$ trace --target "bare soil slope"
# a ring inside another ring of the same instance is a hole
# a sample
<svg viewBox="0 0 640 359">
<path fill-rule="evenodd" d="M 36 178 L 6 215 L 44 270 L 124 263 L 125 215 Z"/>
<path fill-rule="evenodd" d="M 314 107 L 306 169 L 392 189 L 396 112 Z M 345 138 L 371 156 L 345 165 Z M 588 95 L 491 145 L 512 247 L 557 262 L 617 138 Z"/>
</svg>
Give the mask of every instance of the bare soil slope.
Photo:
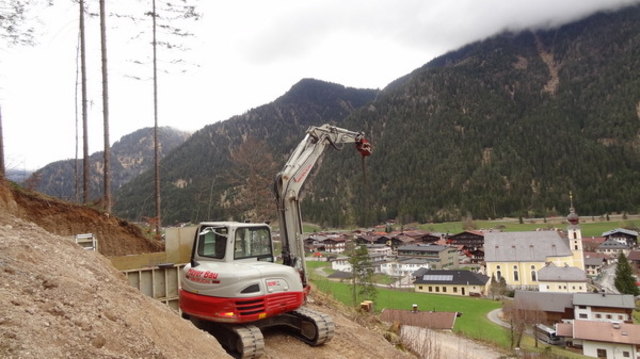
<svg viewBox="0 0 640 359">
<path fill-rule="evenodd" d="M 49 232 L 62 236 L 71 236 L 81 233 L 94 233 L 99 241 L 99 252 L 106 256 L 118 256 L 163 251 L 165 245 L 161 242 L 147 238 L 140 228 L 125 221 L 88 207 L 62 201 L 39 193 L 31 192 L 16 188 L 9 188 L 10 193 L 5 193 L 5 197 L 11 202 L 7 204 L 16 216 L 36 224 Z"/>
<path fill-rule="evenodd" d="M 100 254 L 83 250 L 70 239 L 56 235 L 25 219 L 16 217 L 12 213 L 20 213 L 21 217 L 38 213 L 57 218 L 53 227 L 64 228 L 81 228 L 81 221 L 97 220 L 93 217 L 82 217 L 90 212 L 78 210 L 79 219 L 57 212 L 48 214 L 43 202 L 37 201 L 34 209 L 21 207 L 33 203 L 21 198 L 14 198 L 11 192 L 0 183 L 0 358 L 225 358 L 229 357 L 214 338 L 181 318 L 168 307 L 130 287 L 123 275 L 111 266 L 110 262 Z M 265 332 L 266 358 L 402 358 L 410 356 L 395 349 L 379 332 L 370 330 L 354 322 L 329 300 L 318 296 L 312 306 L 319 310 L 331 313 L 336 321 L 336 335 L 332 341 L 320 347 L 310 347 L 279 331 Z M 77 210 L 68 206 L 69 211 Z"/>
</svg>

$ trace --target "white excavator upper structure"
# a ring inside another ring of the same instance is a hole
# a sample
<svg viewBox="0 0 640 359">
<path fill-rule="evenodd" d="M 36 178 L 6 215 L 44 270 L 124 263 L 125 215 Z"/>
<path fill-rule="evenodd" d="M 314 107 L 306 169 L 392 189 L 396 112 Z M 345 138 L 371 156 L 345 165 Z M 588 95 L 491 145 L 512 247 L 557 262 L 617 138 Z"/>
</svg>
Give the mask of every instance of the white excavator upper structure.
<svg viewBox="0 0 640 359">
<path fill-rule="evenodd" d="M 288 327 L 302 340 L 312 345 L 320 345 L 331 339 L 335 326 L 329 316 L 303 307 L 309 290 L 306 271 L 302 221 L 299 204 L 302 187 L 311 170 L 327 147 L 339 149 L 346 143 L 353 143 L 363 157 L 371 154 L 371 147 L 363 134 L 328 125 L 310 127 L 301 143 L 294 150 L 281 172 L 277 174 L 274 186 L 282 245 L 282 264 L 276 263 L 270 227 L 264 223 L 220 222 L 204 222 L 199 224 L 195 235 L 190 264 L 186 265 L 181 273 L 180 308 L 184 316 L 199 321 L 222 323 L 214 327 L 214 332 L 225 348 L 241 358 L 257 357 L 261 355 L 264 344 L 259 328 L 278 326 Z"/>
</svg>

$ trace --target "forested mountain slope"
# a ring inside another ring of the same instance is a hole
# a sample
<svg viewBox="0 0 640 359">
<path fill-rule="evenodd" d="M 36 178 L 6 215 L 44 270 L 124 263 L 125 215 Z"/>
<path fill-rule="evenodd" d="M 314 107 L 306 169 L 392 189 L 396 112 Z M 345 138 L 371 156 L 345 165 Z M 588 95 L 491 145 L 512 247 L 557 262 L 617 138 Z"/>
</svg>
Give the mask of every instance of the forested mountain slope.
<svg viewBox="0 0 640 359">
<path fill-rule="evenodd" d="M 204 128 L 163 161 L 163 215 L 169 222 L 216 218 L 263 218 L 267 212 L 253 196 L 271 202 L 270 188 L 237 180 L 253 177 L 247 167 L 264 176 L 273 176 L 286 160 L 286 155 L 301 140 L 305 127 L 329 122 L 348 129 L 365 131 L 373 143 L 374 153 L 368 160 L 365 181 L 359 157 L 350 151 L 327 154 L 322 168 L 307 184 L 302 210 L 307 220 L 329 225 L 368 224 L 391 218 L 422 222 L 455 219 L 472 214 L 475 218 L 566 213 L 569 190 L 575 193 L 575 204 L 581 214 L 597 215 L 613 211 L 639 211 L 640 189 L 636 184 L 640 173 L 640 6 L 634 6 L 615 12 L 598 14 L 555 29 L 501 34 L 442 56 L 390 84 L 382 92 L 349 90 L 337 85 L 308 80 L 300 82 L 284 96 L 269 104 L 252 110 L 243 115 Z M 119 192 L 118 213 L 132 219 L 150 213 L 151 173 L 146 173 Z M 247 158 L 262 159 L 250 166 Z M 242 143 L 256 152 L 240 150 Z"/>
<path fill-rule="evenodd" d="M 242 219 L 265 220 L 275 218 L 274 200 L 271 191 L 271 182 L 286 160 L 289 153 L 302 139 L 305 131 L 309 126 L 330 123 L 338 125 L 358 108 L 374 99 L 379 91 L 355 89 L 311 79 L 305 79 L 297 83 L 284 95 L 272 102 L 225 121 L 209 125 L 193 134 L 190 139 L 162 160 L 161 168 L 163 224 L 211 219 Z M 146 216 L 154 217 L 153 188 L 153 173 L 148 171 L 118 191 L 114 209 L 119 216 L 136 220 Z"/>
<path fill-rule="evenodd" d="M 346 121 L 345 126 L 364 127 L 374 143 L 375 151 L 370 163 L 368 202 L 370 222 L 390 218 L 421 221 L 456 220 L 463 216 L 490 217 L 529 215 L 541 216 L 567 212 L 569 191 L 573 191 L 579 213 L 596 215 L 612 211 L 638 211 L 640 206 L 640 188 L 636 185 L 640 172 L 640 8 L 635 6 L 615 13 L 600 13 L 578 22 L 551 30 L 503 34 L 465 47 L 436 59 L 387 87 L 373 104 Z M 360 186 L 342 182 L 334 174 L 347 175 L 356 163 L 328 163 L 316 180 L 317 187 L 304 201 L 306 217 L 322 222 L 337 223 L 335 212 L 358 198 L 347 196 Z M 324 198 L 346 199 L 341 205 Z"/>
<path fill-rule="evenodd" d="M 144 128 L 124 136 L 111 146 L 111 177 L 112 191 L 116 190 L 146 170 L 153 167 L 154 155 L 153 128 Z M 70 159 L 51 163 L 33 173 L 26 181 L 27 186 L 40 192 L 67 200 L 75 200 L 76 170 L 76 160 Z M 89 158 L 90 167 L 89 186 L 89 198 L 93 200 L 101 198 L 103 191 L 103 163 L 104 159 L 103 150 L 92 154 Z M 168 127 L 161 127 L 157 130 L 160 147 L 159 153 L 161 158 L 182 143 L 189 137 L 189 133 Z M 78 166 L 79 198 L 82 198 L 82 159 L 78 159 Z"/>
</svg>

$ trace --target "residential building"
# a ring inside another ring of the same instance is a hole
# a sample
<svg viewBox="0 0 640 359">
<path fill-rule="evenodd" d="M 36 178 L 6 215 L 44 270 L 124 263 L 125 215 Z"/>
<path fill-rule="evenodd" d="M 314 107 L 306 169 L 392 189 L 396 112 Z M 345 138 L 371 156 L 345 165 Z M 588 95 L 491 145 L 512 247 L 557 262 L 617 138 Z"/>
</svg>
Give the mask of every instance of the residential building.
<svg viewBox="0 0 640 359">
<path fill-rule="evenodd" d="M 605 254 L 609 256 L 611 260 L 615 260 L 621 252 L 626 256 L 628 256 L 632 248 L 627 244 L 613 239 L 609 239 L 596 248 L 596 252 Z"/>
<path fill-rule="evenodd" d="M 560 336 L 566 337 L 571 346 L 582 348 L 582 354 L 590 357 L 614 359 L 633 358 L 635 359 L 640 358 L 640 353 L 638 349 L 640 346 L 640 325 L 629 324 L 627 323 L 592 321 L 586 320 L 576 320 L 566 323 L 558 323 L 556 326 L 556 333 Z"/>
<path fill-rule="evenodd" d="M 585 271 L 588 277 L 594 277 L 600 274 L 600 270 L 601 270 L 603 266 L 607 264 L 607 258 L 604 254 L 600 253 L 590 252 L 585 252 L 584 257 Z"/>
<path fill-rule="evenodd" d="M 352 272 L 352 267 L 350 263 L 349 262 L 349 257 L 341 256 L 331 261 L 331 268 L 336 271 L 345 272 Z"/>
<path fill-rule="evenodd" d="M 637 270 L 639 273 L 640 271 L 640 251 L 638 250 L 633 250 L 635 251 L 630 251 L 628 256 L 627 257 L 628 260 L 631 266 Z"/>
<path fill-rule="evenodd" d="M 514 306 L 520 310 L 539 311 L 544 313 L 543 320 L 544 324 L 552 325 L 563 320 L 569 320 L 574 318 L 573 293 L 549 292 L 528 291 L 516 290 L 514 297 Z"/>
<path fill-rule="evenodd" d="M 422 258 L 397 258 L 390 260 L 386 261 L 386 263 L 382 264 L 381 272 L 388 275 L 393 276 L 399 276 L 403 277 L 411 274 L 415 272 L 421 268 L 430 269 L 435 260 L 426 259 Z"/>
<path fill-rule="evenodd" d="M 404 234 L 414 239 L 414 243 L 426 244 L 435 242 L 441 238 L 443 234 L 437 233 L 432 233 L 420 230 L 404 230 Z"/>
<path fill-rule="evenodd" d="M 405 257 L 418 258 L 430 260 L 433 264 L 430 268 L 439 269 L 449 268 L 458 265 L 457 255 L 458 251 L 454 247 L 429 244 L 427 245 L 410 245 L 398 247 L 397 252 L 398 257 Z"/>
<path fill-rule="evenodd" d="M 573 297 L 574 311 L 576 319 L 597 321 L 620 322 L 633 322 L 632 312 L 635 308 L 635 303 L 633 295 L 612 294 L 598 293 L 576 293 Z"/>
<path fill-rule="evenodd" d="M 613 240 L 625 244 L 630 247 L 637 245 L 638 233 L 637 231 L 622 228 L 618 228 L 604 233 L 601 235 L 608 240 Z"/>
<path fill-rule="evenodd" d="M 551 263 L 547 263 L 547 265 L 538 271 L 539 292 L 564 292 L 571 293 L 586 292 L 588 291 L 587 278 L 585 271 L 578 268 L 566 265 L 559 267 Z"/>
<path fill-rule="evenodd" d="M 474 272 L 462 270 L 426 270 L 423 275 L 416 277 L 414 284 L 416 292 L 465 296 L 475 296 L 486 295 L 489 282 L 489 277 Z"/>
<path fill-rule="evenodd" d="M 469 258 L 471 263 L 478 263 L 484 261 L 484 233 L 481 231 L 474 231 L 469 230 L 456 234 L 452 235 L 447 238 L 447 243 L 451 245 L 462 246 L 462 253 Z"/>
</svg>

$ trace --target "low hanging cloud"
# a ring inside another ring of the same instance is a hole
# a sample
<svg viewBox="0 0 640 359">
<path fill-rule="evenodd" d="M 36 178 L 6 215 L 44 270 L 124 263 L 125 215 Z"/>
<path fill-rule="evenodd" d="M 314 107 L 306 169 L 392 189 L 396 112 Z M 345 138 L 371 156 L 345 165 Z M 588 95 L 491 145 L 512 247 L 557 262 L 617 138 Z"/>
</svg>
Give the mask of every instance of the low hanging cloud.
<svg viewBox="0 0 640 359">
<path fill-rule="evenodd" d="M 355 41 L 359 38 L 375 38 L 382 42 L 393 42 L 411 47 L 432 48 L 436 51 L 448 51 L 474 41 L 488 37 L 504 31 L 517 31 L 527 29 L 553 28 L 585 17 L 599 11 L 612 11 L 628 5 L 639 4 L 640 0 L 539 0 L 535 1 L 513 0 L 460 0 L 456 1 L 444 0 L 425 1 L 421 0 L 396 1 L 382 0 L 360 0 L 347 2 L 335 1 L 312 2 L 291 7 L 284 6 L 284 10 L 273 14 L 268 24 L 264 24 L 246 40 L 253 46 L 246 46 L 248 57 L 263 62 L 277 61 L 283 57 L 302 56 L 320 45 L 331 46 L 322 42 L 324 38 L 341 39 L 346 43 Z M 292 3 L 283 0 L 281 5 Z"/>
</svg>

